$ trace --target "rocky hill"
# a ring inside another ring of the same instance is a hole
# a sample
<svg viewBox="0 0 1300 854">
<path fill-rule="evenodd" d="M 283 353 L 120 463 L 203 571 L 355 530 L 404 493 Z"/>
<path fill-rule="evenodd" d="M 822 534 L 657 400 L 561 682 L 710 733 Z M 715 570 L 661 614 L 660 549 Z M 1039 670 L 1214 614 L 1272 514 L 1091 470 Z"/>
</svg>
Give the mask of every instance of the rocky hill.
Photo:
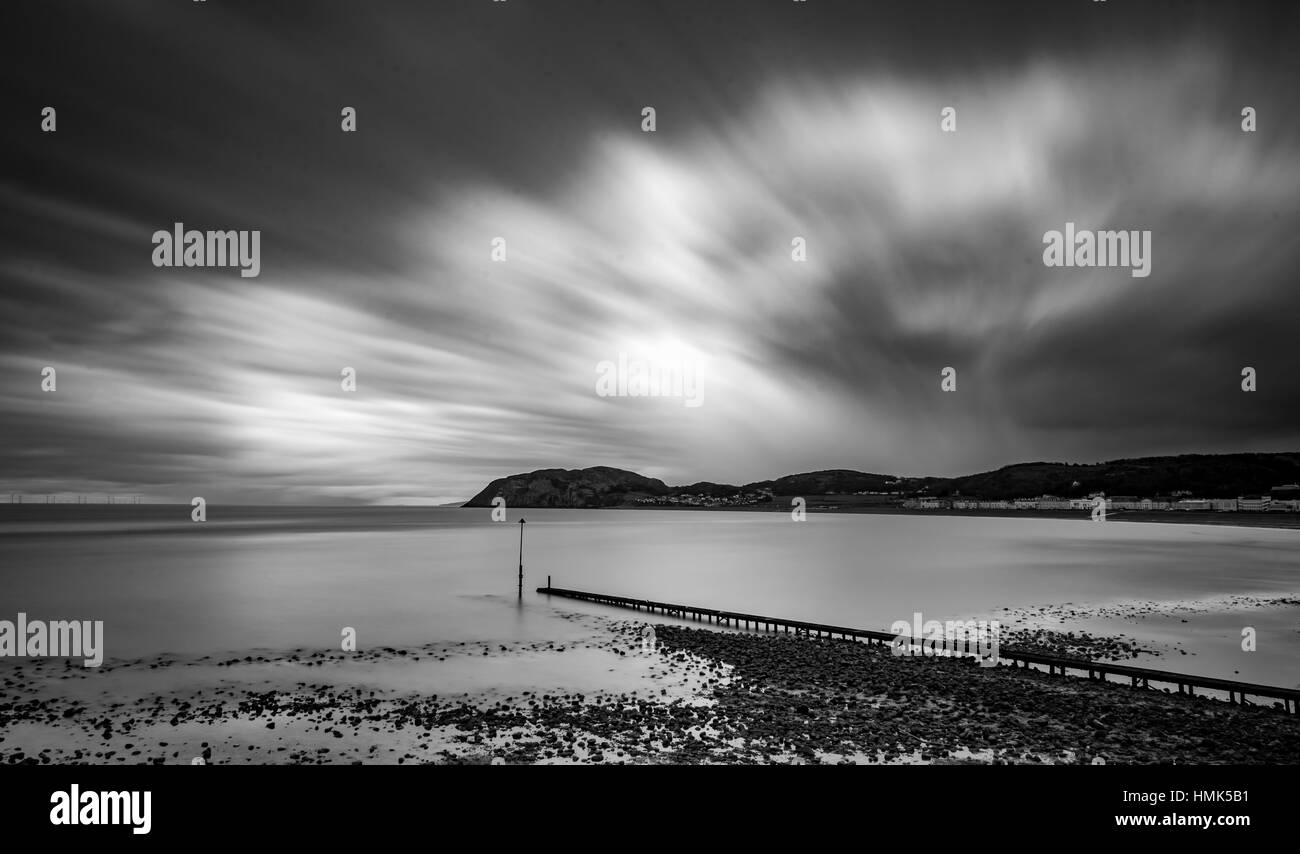
<svg viewBox="0 0 1300 854">
<path fill-rule="evenodd" d="M 487 507 L 498 494 L 512 507 L 609 507 L 632 503 L 640 498 L 674 495 L 702 495 L 719 498 L 769 489 L 776 496 L 870 493 L 947 496 L 955 494 L 995 499 L 1049 495 L 1075 497 L 1103 491 L 1108 495 L 1157 496 L 1185 490 L 1198 497 L 1234 497 L 1251 494 L 1267 494 L 1273 486 L 1300 482 L 1300 452 L 1209 455 L 1189 455 L 1124 459 L 1100 463 L 1033 462 L 1010 465 L 997 470 L 954 478 L 914 477 L 866 473 L 852 470 L 828 470 L 798 474 L 736 486 L 706 481 L 678 487 L 625 470 L 603 466 L 575 470 L 549 469 L 495 479 L 463 507 Z"/>
<path fill-rule="evenodd" d="M 670 490 L 662 481 L 617 468 L 599 466 L 583 469 L 547 469 L 495 479 L 463 506 L 468 507 L 488 507 L 496 496 L 503 497 L 509 507 L 545 507 L 578 508 L 616 506 L 637 497 L 669 494 Z"/>
<path fill-rule="evenodd" d="M 1244 453 L 1217 455 L 1188 455 L 1124 459 L 1092 464 L 1035 462 L 1012 465 L 993 471 L 938 482 L 931 487 L 930 494 L 945 495 L 956 492 L 993 499 L 1049 494 L 1064 497 L 1084 496 L 1097 492 L 1113 495 L 1156 496 L 1185 490 L 1200 498 L 1222 497 L 1227 498 L 1250 494 L 1267 494 L 1271 487 L 1300 481 L 1300 453 Z"/>
</svg>

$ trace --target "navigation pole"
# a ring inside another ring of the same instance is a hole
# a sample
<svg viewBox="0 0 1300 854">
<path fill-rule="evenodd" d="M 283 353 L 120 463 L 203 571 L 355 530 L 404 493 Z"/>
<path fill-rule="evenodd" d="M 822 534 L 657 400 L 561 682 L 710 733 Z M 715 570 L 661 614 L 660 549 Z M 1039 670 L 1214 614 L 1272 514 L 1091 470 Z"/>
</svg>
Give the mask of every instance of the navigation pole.
<svg viewBox="0 0 1300 854">
<path fill-rule="evenodd" d="M 520 528 L 519 568 L 518 573 L 518 597 L 521 602 L 522 599 L 522 591 L 523 569 L 522 557 L 524 524 L 527 522 L 523 517 L 519 520 Z"/>
</svg>

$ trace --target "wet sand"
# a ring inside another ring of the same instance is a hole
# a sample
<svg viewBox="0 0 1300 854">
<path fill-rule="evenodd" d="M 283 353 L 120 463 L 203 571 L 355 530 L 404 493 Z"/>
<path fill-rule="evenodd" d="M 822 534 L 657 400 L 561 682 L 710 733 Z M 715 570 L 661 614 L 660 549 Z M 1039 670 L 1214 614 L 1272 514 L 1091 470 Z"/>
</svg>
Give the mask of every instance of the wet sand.
<svg viewBox="0 0 1300 854">
<path fill-rule="evenodd" d="M 0 763 L 212 764 L 709 763 L 1075 763 L 1295 763 L 1300 761 L 1300 717 L 1263 707 L 1237 707 L 1216 701 L 1005 667 L 982 669 L 967 659 L 896 657 L 883 647 L 848 642 L 656 625 L 656 648 L 642 647 L 642 623 L 577 614 L 565 616 L 581 629 L 576 640 L 511 644 L 453 643 L 355 652 L 261 651 L 238 657 L 162 658 L 115 662 L 94 671 L 51 659 L 7 660 L 0 669 Z"/>
<path fill-rule="evenodd" d="M 1295 688 L 1300 686 L 1300 596 L 1272 594 L 1225 594 L 1211 597 L 1163 600 L 1137 600 L 1105 604 L 1071 603 L 1033 607 L 1004 608 L 993 615 L 1009 628 L 1000 639 L 1004 646 L 1056 655 L 1130 664 L 1164 670 Z M 1253 634 L 1250 644 L 1245 642 L 1243 631 Z"/>
<path fill-rule="evenodd" d="M 0 659 L 0 764 L 192 764 L 196 761 L 227 764 L 449 763 L 515 760 L 530 744 L 529 761 L 598 762 L 631 758 L 580 720 L 627 705 L 691 707 L 703 703 L 708 687 L 724 677 L 724 668 L 709 662 L 641 654 L 640 625 L 584 615 L 564 615 L 577 629 L 566 641 L 519 643 L 452 642 L 407 649 L 386 648 L 356 651 L 254 651 L 242 656 L 164 657 L 113 662 L 95 670 L 55 659 Z M 562 731 L 545 723 L 561 707 L 578 722 Z"/>
</svg>

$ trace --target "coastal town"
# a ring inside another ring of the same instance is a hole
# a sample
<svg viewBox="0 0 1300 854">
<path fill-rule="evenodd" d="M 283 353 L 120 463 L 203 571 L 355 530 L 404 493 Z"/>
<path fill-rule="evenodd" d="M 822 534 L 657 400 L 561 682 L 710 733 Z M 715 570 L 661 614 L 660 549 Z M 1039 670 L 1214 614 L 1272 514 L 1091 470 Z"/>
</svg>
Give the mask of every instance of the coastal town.
<svg viewBox="0 0 1300 854">
<path fill-rule="evenodd" d="M 1107 511 L 1125 511 L 1272 512 L 1300 512 L 1300 485 L 1291 484 L 1273 488 L 1269 494 L 1240 496 L 1235 498 L 1213 498 L 1197 497 L 1186 491 L 1165 495 L 1146 497 L 1127 495 L 1104 496 L 1103 492 L 1077 498 L 1063 498 L 1049 495 L 1001 500 L 984 500 L 972 497 L 912 497 L 899 502 L 903 508 L 927 510 L 1091 510 L 1096 506 L 1098 498 L 1104 498 Z"/>
<path fill-rule="evenodd" d="M 1099 492 L 1079 497 L 1041 496 L 991 500 L 973 496 L 934 496 L 896 492 L 856 492 L 843 494 L 859 500 L 852 502 L 884 506 L 895 506 L 910 510 L 1087 511 L 1096 508 L 1098 498 L 1105 498 L 1106 511 L 1285 512 L 1300 512 L 1300 483 L 1275 486 L 1266 494 L 1255 494 L 1232 497 L 1199 497 L 1186 490 L 1156 496 L 1109 495 Z M 632 504 L 645 506 L 710 507 L 733 507 L 761 505 L 776 501 L 773 490 L 765 488 L 755 491 L 739 491 L 733 494 L 683 493 L 635 498 Z M 829 492 L 830 497 L 841 493 Z"/>
<path fill-rule="evenodd" d="M 640 497 L 632 500 L 632 504 L 657 506 L 710 507 L 734 507 L 766 504 L 775 500 L 771 489 L 766 489 L 755 492 L 739 492 L 729 495 L 714 495 L 703 493 L 690 494 L 686 493 L 678 493 L 669 495 Z"/>
</svg>

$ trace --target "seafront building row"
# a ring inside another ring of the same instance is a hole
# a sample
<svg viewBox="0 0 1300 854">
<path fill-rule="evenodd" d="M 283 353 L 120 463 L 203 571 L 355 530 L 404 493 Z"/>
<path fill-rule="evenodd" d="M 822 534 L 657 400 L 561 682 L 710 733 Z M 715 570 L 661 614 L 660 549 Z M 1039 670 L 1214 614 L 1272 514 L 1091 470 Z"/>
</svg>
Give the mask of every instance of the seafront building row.
<svg viewBox="0 0 1300 854">
<path fill-rule="evenodd" d="M 906 496 L 901 493 L 859 492 L 841 494 L 873 497 L 872 504 L 900 506 L 909 509 L 932 510 L 1093 510 L 1098 498 L 1104 497 L 1108 511 L 1300 512 L 1300 485 L 1289 484 L 1273 488 L 1268 495 L 1245 495 L 1234 498 L 1198 498 L 1185 491 L 1153 497 L 1122 495 L 1106 496 L 1098 491 L 1086 497 L 1066 498 L 1049 495 L 992 500 L 971 496 Z M 740 492 L 730 495 L 687 494 L 683 493 L 636 498 L 633 503 L 645 505 L 718 507 L 766 504 L 777 499 L 770 487 L 753 492 Z"/>
<path fill-rule="evenodd" d="M 1035 498 L 1021 498 L 1002 500 L 986 500 L 966 497 L 925 497 L 905 499 L 902 503 L 903 507 L 912 509 L 995 510 L 1090 510 L 1096 507 L 1096 498 L 1105 497 L 1106 510 L 1248 512 L 1300 512 L 1300 498 L 1276 498 L 1260 495 L 1225 498 L 1110 496 L 1096 495 L 1084 498 L 1062 498 L 1046 495 Z"/>
</svg>

